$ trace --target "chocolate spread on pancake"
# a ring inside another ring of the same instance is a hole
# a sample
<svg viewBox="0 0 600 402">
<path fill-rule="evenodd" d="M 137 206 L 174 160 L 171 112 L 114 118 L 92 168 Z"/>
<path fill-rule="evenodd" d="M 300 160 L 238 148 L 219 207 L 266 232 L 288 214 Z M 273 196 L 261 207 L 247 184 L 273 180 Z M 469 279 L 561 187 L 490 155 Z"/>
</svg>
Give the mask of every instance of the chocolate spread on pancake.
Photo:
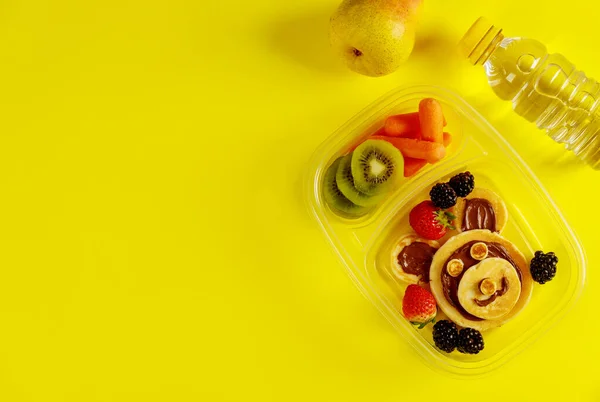
<svg viewBox="0 0 600 402">
<path fill-rule="evenodd" d="M 421 276 L 421 280 L 427 282 L 429 281 L 429 272 L 432 260 L 434 255 L 437 250 L 426 243 L 420 242 L 414 242 L 406 246 L 405 246 L 399 254 L 397 258 L 398 263 L 407 274 L 412 274 L 417 276 Z"/>
<path fill-rule="evenodd" d="M 464 215 L 462 226 L 462 231 L 467 231 L 477 229 L 487 229 L 493 232 L 496 231 L 496 221 L 495 212 L 491 203 L 486 199 L 476 198 L 465 200 Z"/>
</svg>

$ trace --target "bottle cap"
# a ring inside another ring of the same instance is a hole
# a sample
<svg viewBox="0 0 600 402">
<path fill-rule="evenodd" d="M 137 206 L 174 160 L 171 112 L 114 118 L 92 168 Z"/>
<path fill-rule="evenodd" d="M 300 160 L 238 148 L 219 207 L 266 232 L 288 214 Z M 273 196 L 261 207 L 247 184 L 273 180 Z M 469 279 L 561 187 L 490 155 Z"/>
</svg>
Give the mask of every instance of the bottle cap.
<svg viewBox="0 0 600 402">
<path fill-rule="evenodd" d="M 481 16 L 470 28 L 459 43 L 459 47 L 461 54 L 468 58 L 471 63 L 475 65 L 484 63 L 488 58 L 495 40 L 500 34 L 501 36 L 502 29 L 495 26 L 488 20 Z"/>
</svg>

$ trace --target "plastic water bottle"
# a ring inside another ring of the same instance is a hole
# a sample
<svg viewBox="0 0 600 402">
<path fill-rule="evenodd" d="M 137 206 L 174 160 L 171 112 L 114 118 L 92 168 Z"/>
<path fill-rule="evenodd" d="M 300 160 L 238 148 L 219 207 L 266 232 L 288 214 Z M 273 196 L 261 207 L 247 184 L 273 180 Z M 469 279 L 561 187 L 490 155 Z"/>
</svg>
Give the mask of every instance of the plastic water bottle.
<svg viewBox="0 0 600 402">
<path fill-rule="evenodd" d="M 517 113 L 546 131 L 548 135 L 556 141 L 562 143 L 582 160 L 596 169 L 600 169 L 600 86 L 595 80 L 588 78 L 563 56 L 559 54 L 549 54 L 543 44 L 535 40 L 517 37 L 506 38 L 500 29 L 481 17 L 471 27 L 459 44 L 462 53 L 475 65 L 483 65 L 490 85 L 499 98 L 512 101 L 514 109 Z"/>
</svg>

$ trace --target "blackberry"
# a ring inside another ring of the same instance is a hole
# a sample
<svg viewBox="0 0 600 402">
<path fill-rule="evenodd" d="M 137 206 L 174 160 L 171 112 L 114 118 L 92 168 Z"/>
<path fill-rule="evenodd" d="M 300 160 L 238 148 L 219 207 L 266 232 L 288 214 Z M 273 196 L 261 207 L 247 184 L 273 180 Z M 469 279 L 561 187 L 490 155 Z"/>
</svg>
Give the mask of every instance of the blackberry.
<svg viewBox="0 0 600 402">
<path fill-rule="evenodd" d="M 447 183 L 437 183 L 431 190 L 429 195 L 433 203 L 437 208 L 446 209 L 453 207 L 457 202 L 457 196 L 453 188 Z"/>
<path fill-rule="evenodd" d="M 473 190 L 475 186 L 474 176 L 468 171 L 454 176 L 450 179 L 449 184 L 454 190 L 459 197 L 465 197 L 469 195 Z"/>
<path fill-rule="evenodd" d="M 457 327 L 453 322 L 446 320 L 439 320 L 433 327 L 433 339 L 435 343 L 436 347 L 445 352 L 450 353 L 457 347 L 458 343 L 458 337 L 459 333 Z"/>
<path fill-rule="evenodd" d="M 460 353 L 469 354 L 477 354 L 484 349 L 484 341 L 482 336 L 480 332 L 472 328 L 463 328 L 459 333 L 458 338 L 458 342 L 457 349 Z"/>
<path fill-rule="evenodd" d="M 558 259 L 553 252 L 545 253 L 541 251 L 536 251 L 534 257 L 530 263 L 530 272 L 534 281 L 538 282 L 539 284 L 543 284 L 552 280 L 556 274 Z"/>
</svg>

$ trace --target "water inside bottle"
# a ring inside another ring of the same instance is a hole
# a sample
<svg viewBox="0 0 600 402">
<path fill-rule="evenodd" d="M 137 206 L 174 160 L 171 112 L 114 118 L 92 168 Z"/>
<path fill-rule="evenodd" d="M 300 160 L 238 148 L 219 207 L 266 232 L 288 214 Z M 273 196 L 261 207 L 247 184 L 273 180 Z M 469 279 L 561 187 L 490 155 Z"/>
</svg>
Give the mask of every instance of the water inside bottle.
<svg viewBox="0 0 600 402">
<path fill-rule="evenodd" d="M 471 28 L 461 42 L 462 51 L 475 64 L 483 64 L 490 85 L 499 98 L 511 101 L 516 112 L 548 133 L 555 141 L 563 143 L 581 159 L 596 169 L 600 169 L 600 113 L 599 109 L 600 85 L 594 80 L 587 77 L 563 56 L 559 54 L 549 54 L 543 44 L 535 40 L 517 37 L 505 38 L 500 29 L 483 19 L 479 19 Z"/>
</svg>

